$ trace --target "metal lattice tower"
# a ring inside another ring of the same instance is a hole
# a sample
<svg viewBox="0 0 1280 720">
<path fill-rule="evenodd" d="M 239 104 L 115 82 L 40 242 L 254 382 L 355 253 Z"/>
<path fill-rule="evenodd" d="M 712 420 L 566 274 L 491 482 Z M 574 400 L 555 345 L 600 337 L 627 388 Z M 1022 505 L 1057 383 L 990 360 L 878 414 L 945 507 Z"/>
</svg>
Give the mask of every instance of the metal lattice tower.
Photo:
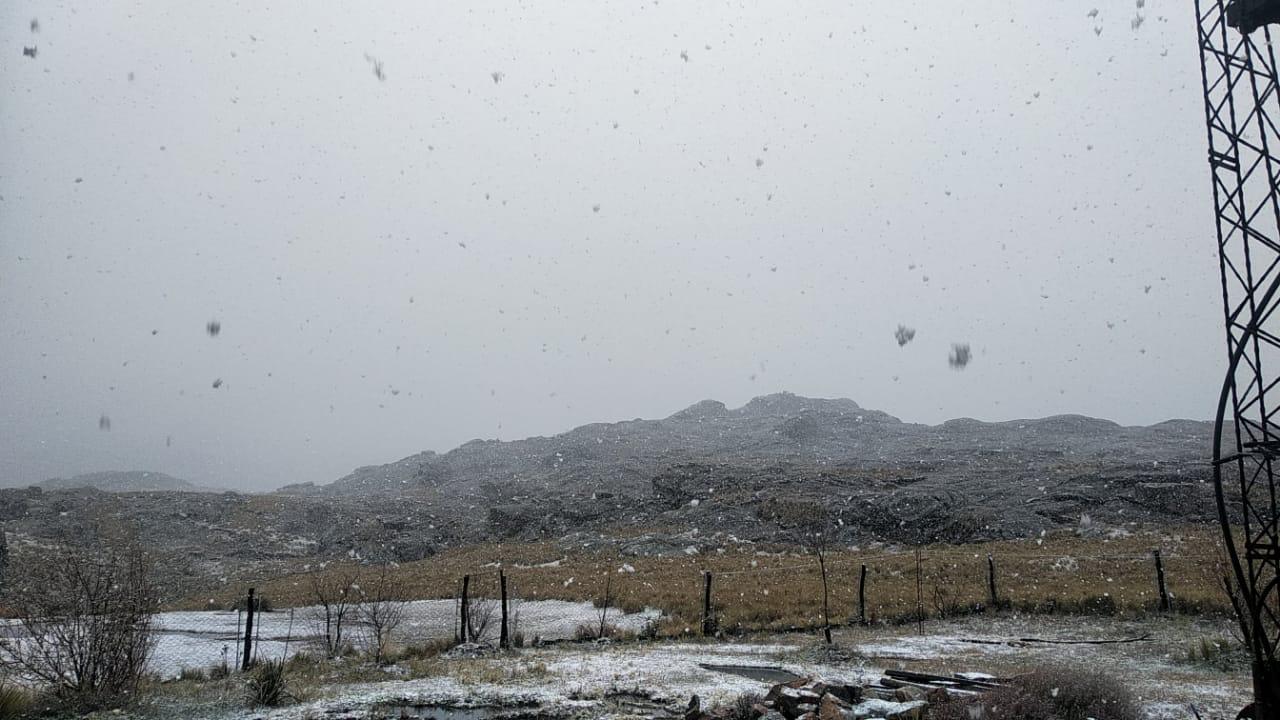
<svg viewBox="0 0 1280 720">
<path fill-rule="evenodd" d="M 1229 364 L 1217 416 L 1214 453 L 1215 488 L 1226 548 L 1240 602 L 1238 614 L 1254 655 L 1255 719 L 1280 720 L 1280 663 L 1276 662 L 1280 633 L 1280 517 L 1277 508 L 1277 463 L 1280 457 L 1280 337 L 1272 315 L 1280 306 L 1280 181 L 1280 88 L 1269 23 L 1280 20 L 1280 0 L 1196 0 L 1204 97 L 1227 336 Z"/>
</svg>

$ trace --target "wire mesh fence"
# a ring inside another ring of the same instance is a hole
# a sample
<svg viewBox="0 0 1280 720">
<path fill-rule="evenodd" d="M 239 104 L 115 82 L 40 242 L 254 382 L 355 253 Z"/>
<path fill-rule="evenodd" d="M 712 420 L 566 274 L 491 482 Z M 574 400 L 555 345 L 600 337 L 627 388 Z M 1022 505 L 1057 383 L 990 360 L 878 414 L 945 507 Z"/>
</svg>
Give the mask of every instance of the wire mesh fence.
<svg viewBox="0 0 1280 720">
<path fill-rule="evenodd" d="M 697 565 L 687 559 L 657 561 L 639 570 L 623 559 L 611 558 L 569 567 L 554 562 L 528 566 L 490 564 L 420 585 L 385 570 L 375 592 L 375 570 L 358 568 L 297 582 L 303 602 L 291 608 L 268 609 L 259 595 L 251 624 L 246 604 L 236 609 L 161 613 L 156 622 L 158 639 L 154 662 L 162 675 L 177 675 L 185 668 L 240 668 L 245 659 L 282 658 L 300 652 L 321 654 L 382 653 L 422 645 L 442 647 L 471 643 L 515 648 L 548 643 L 692 636 L 731 636 L 754 632 L 801 631 L 946 618 L 994 610 L 1104 614 L 1165 611 L 1229 611 L 1216 556 L 1181 552 L 1086 554 L 1022 552 L 991 555 L 956 549 L 865 554 L 742 553 L 707 556 Z"/>
</svg>

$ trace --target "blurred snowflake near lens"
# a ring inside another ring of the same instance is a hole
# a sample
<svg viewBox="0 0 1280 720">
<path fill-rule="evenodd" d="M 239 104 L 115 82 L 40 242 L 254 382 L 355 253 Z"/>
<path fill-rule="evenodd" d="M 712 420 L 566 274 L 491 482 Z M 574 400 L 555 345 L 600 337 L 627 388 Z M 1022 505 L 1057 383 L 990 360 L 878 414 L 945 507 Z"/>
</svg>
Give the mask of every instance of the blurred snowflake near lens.
<svg viewBox="0 0 1280 720">
<path fill-rule="evenodd" d="M 111 419 L 106 415 L 104 414 L 100 416 L 98 426 L 100 430 L 105 431 L 111 431 Z"/>
<path fill-rule="evenodd" d="M 221 330 L 221 325 L 219 320 L 210 320 L 205 327 L 210 337 L 217 337 Z"/>
<path fill-rule="evenodd" d="M 380 81 L 385 81 L 386 77 L 383 68 L 383 63 L 378 59 L 366 53 L 364 57 L 369 64 L 376 78 Z"/>
<path fill-rule="evenodd" d="M 917 330 L 899 324 L 895 332 L 895 337 L 899 346 L 904 346 L 913 340 Z"/>
<path fill-rule="evenodd" d="M 968 365 L 971 359 L 971 350 L 968 343 L 953 343 L 951 351 L 948 360 L 950 367 L 954 369 L 962 369 Z"/>
</svg>

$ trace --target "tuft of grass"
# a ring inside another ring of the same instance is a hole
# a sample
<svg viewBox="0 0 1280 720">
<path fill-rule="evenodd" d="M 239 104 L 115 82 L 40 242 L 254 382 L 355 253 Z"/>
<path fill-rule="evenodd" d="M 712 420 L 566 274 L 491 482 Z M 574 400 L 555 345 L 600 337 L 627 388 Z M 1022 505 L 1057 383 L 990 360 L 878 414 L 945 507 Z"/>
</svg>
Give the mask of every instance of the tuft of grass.
<svg viewBox="0 0 1280 720">
<path fill-rule="evenodd" d="M 253 670 L 248 678 L 249 703 L 251 707 L 277 707 L 293 697 L 288 689 L 288 674 L 285 661 L 268 660 L 259 663 Z"/>
<path fill-rule="evenodd" d="M 1250 655 L 1239 641 L 1224 637 L 1215 638 L 1201 637 L 1189 643 L 1185 661 L 1190 664 L 1203 666 L 1227 672 L 1246 670 L 1252 661 Z"/>
<path fill-rule="evenodd" d="M 398 653 L 398 660 L 408 661 L 433 659 L 446 652 L 454 645 L 453 641 L 449 639 L 440 639 L 436 640 L 429 640 L 419 643 L 407 645 Z"/>
<path fill-rule="evenodd" d="M 0 720 L 15 720 L 26 716 L 33 707 L 35 699 L 32 693 L 24 688 L 7 684 L 0 684 Z"/>
<path fill-rule="evenodd" d="M 608 638 L 617 638 L 621 635 L 618 626 L 608 623 L 603 626 L 603 632 L 600 623 L 586 623 L 576 626 L 574 633 L 574 640 L 587 641 Z"/>
<path fill-rule="evenodd" d="M 180 666 L 178 679 L 181 681 L 190 681 L 199 682 L 208 680 L 210 673 L 199 667 Z"/>
</svg>

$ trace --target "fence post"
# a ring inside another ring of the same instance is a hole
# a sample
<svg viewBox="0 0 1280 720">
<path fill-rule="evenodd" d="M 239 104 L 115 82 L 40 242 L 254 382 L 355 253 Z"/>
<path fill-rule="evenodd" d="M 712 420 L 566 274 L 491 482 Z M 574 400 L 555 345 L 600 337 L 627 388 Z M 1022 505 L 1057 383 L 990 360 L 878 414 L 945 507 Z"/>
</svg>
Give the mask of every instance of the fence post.
<svg viewBox="0 0 1280 720">
<path fill-rule="evenodd" d="M 251 665 L 254 621 L 255 611 L 255 592 L 254 588 L 249 588 L 247 597 L 245 631 L 243 643 L 244 649 L 241 670 L 245 671 L 249 670 Z"/>
<path fill-rule="evenodd" d="M 506 577 L 504 572 L 500 569 L 499 574 L 500 588 L 501 610 L 500 648 L 504 649 L 508 649 L 510 645 L 508 619 L 508 606 L 507 583 Z"/>
<path fill-rule="evenodd" d="M 989 603 L 992 609 L 998 609 L 999 605 L 999 600 L 997 590 L 995 566 L 993 555 L 989 554 L 987 559 L 988 569 L 988 577 Z"/>
<path fill-rule="evenodd" d="M 469 573 L 463 577 L 460 605 L 460 617 L 461 623 L 460 634 L 460 642 L 464 643 L 469 642 L 469 621 L 468 598 L 470 578 Z"/>
<path fill-rule="evenodd" d="M 1165 612 L 1169 611 L 1171 607 L 1169 598 L 1166 587 L 1164 570 L 1160 550 L 1154 548 L 1153 555 L 1156 569 L 1157 583 L 1159 598 L 1159 607 L 1160 611 Z"/>
<path fill-rule="evenodd" d="M 917 633 L 922 634 L 922 624 L 924 617 L 924 608 L 922 596 L 921 558 L 918 546 L 915 550 L 915 569 L 916 591 L 916 605 Z"/>
<path fill-rule="evenodd" d="M 860 624 L 864 626 L 868 624 L 865 606 L 865 592 L 867 573 L 867 567 L 864 563 L 861 568 L 858 591 L 859 613 L 859 618 Z"/>
<path fill-rule="evenodd" d="M 703 636 L 712 636 L 715 632 L 715 624 L 712 612 L 711 596 L 712 590 L 712 573 L 705 570 L 703 574 L 704 582 L 703 613 L 702 632 Z"/>
</svg>

